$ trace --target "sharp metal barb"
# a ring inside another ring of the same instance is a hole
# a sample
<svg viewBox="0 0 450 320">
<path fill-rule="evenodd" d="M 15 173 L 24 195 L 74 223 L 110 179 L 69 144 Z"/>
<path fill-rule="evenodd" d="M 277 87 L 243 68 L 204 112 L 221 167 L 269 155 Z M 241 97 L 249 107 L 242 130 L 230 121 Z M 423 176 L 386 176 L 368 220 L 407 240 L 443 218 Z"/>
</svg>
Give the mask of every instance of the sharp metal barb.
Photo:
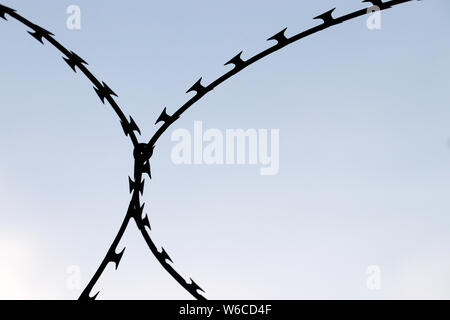
<svg viewBox="0 0 450 320">
<path fill-rule="evenodd" d="M 74 72 L 76 72 L 76 68 L 77 66 L 79 67 L 84 64 L 84 65 L 88 65 L 89 64 L 71 50 L 70 53 L 67 57 L 63 57 L 64 61 L 71 67 Z"/>
<path fill-rule="evenodd" d="M 144 179 L 141 183 L 137 183 L 130 178 L 132 177 L 129 177 L 129 185 L 130 193 L 132 193 L 134 191 L 140 192 L 142 196 L 144 189 L 145 181 Z"/>
<path fill-rule="evenodd" d="M 172 259 L 170 257 L 167 253 L 163 247 L 160 253 L 159 252 L 160 258 L 164 261 L 169 261 L 173 263 Z"/>
<path fill-rule="evenodd" d="M 164 108 L 160 115 L 156 121 L 155 124 L 158 124 L 159 122 L 170 123 L 179 118 L 168 115 L 167 110 L 167 108 Z"/>
<path fill-rule="evenodd" d="M 142 226 L 144 227 L 148 227 L 151 231 L 151 227 L 150 222 L 148 216 L 149 215 L 145 215 L 144 219 L 143 217 L 142 220 Z"/>
<path fill-rule="evenodd" d="M 196 291 L 206 292 L 191 278 L 190 277 L 191 284 L 188 284 Z"/>
<path fill-rule="evenodd" d="M 224 66 L 232 64 L 234 65 L 236 69 L 242 69 L 245 65 L 245 63 L 241 57 L 243 51 L 242 51 L 239 53 L 223 65 L 226 65 Z"/>
<path fill-rule="evenodd" d="M 130 115 L 130 121 L 121 121 L 121 125 L 126 136 L 128 136 L 134 131 L 138 132 L 139 136 L 141 133 L 141 132 L 139 128 L 133 118 Z"/>
<path fill-rule="evenodd" d="M 285 28 L 279 32 L 266 40 L 268 41 L 275 40 L 277 41 L 277 45 L 283 45 L 287 43 L 288 42 L 288 38 L 285 35 L 285 31 L 286 33 L 287 28 Z"/>
<path fill-rule="evenodd" d="M 9 16 L 12 12 L 13 13 L 17 11 L 13 9 L 2 5 L 0 5 L 0 17 L 4 19 L 4 20 L 8 20 L 7 19 L 5 16 L 5 14 L 9 14 Z"/>
<path fill-rule="evenodd" d="M 54 35 L 54 34 L 44 29 L 39 26 L 35 25 L 33 25 L 32 28 L 35 31 L 28 31 L 28 33 L 32 36 L 42 44 L 43 44 L 43 38 L 49 38 Z"/>
<path fill-rule="evenodd" d="M 115 264 L 115 267 L 117 271 L 120 262 L 122 258 L 126 248 L 125 248 L 119 253 L 114 252 L 116 251 L 111 251 L 109 255 L 109 262 L 111 262 Z"/>
<path fill-rule="evenodd" d="M 105 103 L 105 98 L 112 97 L 110 96 L 114 96 L 118 97 L 116 93 L 111 89 L 109 87 L 105 82 L 102 82 L 102 85 L 99 86 L 99 89 L 98 87 L 94 87 L 94 88 L 96 92 L 103 104 Z"/>
<path fill-rule="evenodd" d="M 185 93 L 194 92 L 194 91 L 198 94 L 199 94 L 203 93 L 206 88 L 201 84 L 202 78 L 201 78 Z"/>
<path fill-rule="evenodd" d="M 90 299 L 88 300 L 95 301 L 98 296 L 100 293 L 100 291 L 98 291 L 94 296 L 88 298 Z"/>
<path fill-rule="evenodd" d="M 312 19 L 319 19 L 323 20 L 323 23 L 326 24 L 332 24 L 335 19 L 333 18 L 332 14 L 335 10 L 337 8 L 334 8 Z"/>
</svg>

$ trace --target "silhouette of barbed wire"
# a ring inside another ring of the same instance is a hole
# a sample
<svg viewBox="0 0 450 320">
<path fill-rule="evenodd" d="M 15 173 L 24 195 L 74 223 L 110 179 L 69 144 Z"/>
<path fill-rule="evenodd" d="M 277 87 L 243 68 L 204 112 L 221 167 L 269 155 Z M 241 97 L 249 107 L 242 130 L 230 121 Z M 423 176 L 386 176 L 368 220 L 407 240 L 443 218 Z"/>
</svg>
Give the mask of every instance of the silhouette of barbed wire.
<svg viewBox="0 0 450 320">
<path fill-rule="evenodd" d="M 151 180 L 151 171 L 150 160 L 153 154 L 156 144 L 159 139 L 181 115 L 213 89 L 251 65 L 297 41 L 344 22 L 366 15 L 375 6 L 381 11 L 415 0 L 393 0 L 389 1 L 375 0 L 363 0 L 362 3 L 369 3 L 373 6 L 355 11 L 339 17 L 332 16 L 336 7 L 313 18 L 322 21 L 320 24 L 290 37 L 285 36 L 286 28 L 266 39 L 270 41 L 277 41 L 274 45 L 246 60 L 242 58 L 243 50 L 224 64 L 233 65 L 233 69 L 224 74 L 206 86 L 202 84 L 202 77 L 190 87 L 186 93 L 194 92 L 196 94 L 170 116 L 165 107 L 154 124 L 163 123 L 147 143 L 140 142 L 137 135 L 141 135 L 141 131 L 131 115 L 128 119 L 114 99 L 117 95 L 105 82 L 97 79 L 87 68 L 88 63 L 74 52 L 67 49 L 54 38 L 54 34 L 22 17 L 13 9 L 0 4 L 0 18 L 7 20 L 7 15 L 32 29 L 28 33 L 42 44 L 46 40 L 64 55 L 63 59 L 73 71 L 80 70 L 91 82 L 95 91 L 103 104 L 107 101 L 118 116 L 125 135 L 130 139 L 133 145 L 134 169 L 133 178 L 129 177 L 129 184 L 131 199 L 124 219 L 120 228 L 99 267 L 80 296 L 79 300 L 93 300 L 98 296 L 99 292 L 91 296 L 92 291 L 109 263 L 114 263 L 117 270 L 126 248 L 118 252 L 118 246 L 131 220 L 134 220 L 149 249 L 163 267 L 174 279 L 196 299 L 201 300 L 207 299 L 200 292 L 204 292 L 194 280 L 187 281 L 172 266 L 173 261 L 164 248 L 158 249 L 150 235 L 151 227 L 148 215 L 144 215 L 144 205 L 139 198 L 143 195 L 145 182 L 143 178 L 146 174 Z"/>
</svg>

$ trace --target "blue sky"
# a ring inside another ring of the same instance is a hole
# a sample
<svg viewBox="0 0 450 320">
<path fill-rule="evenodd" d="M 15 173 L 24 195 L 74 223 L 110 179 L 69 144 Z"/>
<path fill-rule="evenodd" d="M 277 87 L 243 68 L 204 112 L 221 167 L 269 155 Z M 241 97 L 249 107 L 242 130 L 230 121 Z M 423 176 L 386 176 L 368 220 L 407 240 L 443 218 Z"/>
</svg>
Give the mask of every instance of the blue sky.
<svg viewBox="0 0 450 320">
<path fill-rule="evenodd" d="M 340 298 L 378 299 L 383 298 L 450 298 L 450 214 L 450 92 L 449 87 L 450 55 L 448 1 L 432 0 L 408 3 L 382 13 L 382 30 L 367 30 L 365 17 L 337 26 L 299 42 L 259 62 L 208 95 L 172 127 L 192 130 L 194 121 L 201 120 L 206 128 L 280 129 L 280 173 L 275 176 L 259 176 L 259 166 L 175 166 L 169 157 L 173 144 L 169 131 L 158 143 L 152 163 L 153 179 L 146 187 L 145 198 L 155 241 L 167 250 L 181 274 L 194 279 L 205 290 L 208 299 L 249 298 L 261 299 Z M 132 172 L 132 149 L 111 109 L 101 104 L 87 79 L 71 71 L 53 47 L 39 44 L 25 32 L 27 28 L 12 20 L 0 22 L 1 55 L 0 182 L 0 298 L 76 298 L 81 291 L 66 288 L 68 266 L 78 265 L 85 285 L 106 252 L 122 220 L 129 202 L 128 177 Z M 127 114 L 132 114 L 147 139 L 155 130 L 154 122 L 165 106 L 171 113 L 191 96 L 184 93 L 200 76 L 207 84 L 231 68 L 222 65 L 242 49 L 245 59 L 270 46 L 266 39 L 287 26 L 289 36 L 319 23 L 311 18 L 336 6 L 336 16 L 365 7 L 358 1 L 189 1 L 43 1 L 3 0 L 2 4 L 15 8 L 19 13 L 54 33 L 59 41 L 88 61 L 91 71 L 120 95 L 117 100 Z M 161 268 L 146 247 L 133 224 L 120 245 L 128 247 L 117 272 L 110 266 L 98 285 L 102 298 L 191 298 Z M 82 14 L 82 30 L 66 29 L 66 7 L 79 4 Z M 366 267 L 377 264 L 381 271 L 381 290 L 367 290 Z"/>
</svg>

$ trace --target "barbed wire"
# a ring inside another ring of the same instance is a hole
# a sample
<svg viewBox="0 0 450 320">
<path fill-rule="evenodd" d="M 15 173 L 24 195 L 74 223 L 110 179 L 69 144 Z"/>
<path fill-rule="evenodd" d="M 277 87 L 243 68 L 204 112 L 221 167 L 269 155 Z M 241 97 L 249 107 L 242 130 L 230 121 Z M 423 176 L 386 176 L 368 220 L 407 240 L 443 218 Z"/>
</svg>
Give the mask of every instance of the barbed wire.
<svg viewBox="0 0 450 320">
<path fill-rule="evenodd" d="M 119 118 L 121 125 L 126 136 L 129 137 L 134 147 L 134 174 L 133 179 L 129 178 L 130 191 L 132 195 L 126 215 L 118 232 L 99 267 L 80 296 L 80 300 L 84 300 L 95 299 L 99 293 L 98 291 L 93 297 L 90 296 L 91 292 L 105 270 L 109 263 L 113 263 L 117 268 L 123 256 L 125 249 L 117 253 L 118 246 L 126 230 L 131 219 L 134 219 L 152 253 L 168 272 L 173 277 L 197 299 L 205 299 L 197 292 L 202 289 L 191 279 L 191 283 L 189 283 L 179 274 L 175 270 L 167 261 L 172 261 L 169 256 L 163 248 L 159 251 L 145 228 L 150 228 L 150 224 L 148 216 L 142 217 L 144 206 L 140 204 L 140 195 L 142 195 L 144 188 L 144 182 L 141 177 L 146 174 L 151 178 L 150 164 L 149 160 L 151 156 L 152 152 L 145 144 L 139 143 L 136 133 L 140 134 L 141 132 L 135 121 L 130 115 L 129 121 L 112 96 L 118 97 L 116 93 L 103 81 L 98 80 L 87 68 L 88 63 L 74 52 L 67 49 L 63 45 L 53 38 L 54 34 L 35 24 L 18 14 L 16 10 L 0 4 L 0 17 L 7 21 L 6 15 L 22 23 L 31 29 L 28 33 L 41 43 L 44 44 L 44 40 L 46 40 L 57 49 L 64 54 L 63 58 L 72 70 L 76 72 L 78 68 L 90 81 L 94 85 L 94 89 L 103 104 L 107 101 L 111 106 Z"/>
<path fill-rule="evenodd" d="M 313 19 L 323 20 L 321 24 L 289 37 L 285 35 L 287 27 L 266 40 L 271 41 L 277 41 L 274 45 L 246 60 L 242 58 L 243 50 L 224 64 L 233 65 L 233 69 L 224 74 L 204 87 L 201 77 L 186 93 L 195 92 L 195 95 L 169 116 L 165 107 L 154 124 L 163 123 L 147 143 L 141 143 L 136 134 L 141 134 L 141 130 L 131 116 L 127 118 L 113 97 L 117 95 L 106 83 L 97 79 L 87 68 L 88 63 L 74 52 L 67 49 L 53 38 L 54 34 L 22 17 L 15 10 L 0 4 L 0 18 L 7 20 L 6 15 L 12 18 L 32 29 L 28 33 L 41 43 L 46 40 L 63 54 L 63 58 L 73 71 L 80 70 L 91 82 L 95 91 L 103 104 L 107 101 L 117 114 L 126 137 L 129 137 L 133 145 L 134 169 L 133 179 L 129 176 L 129 184 L 131 199 L 124 219 L 119 230 L 100 265 L 80 296 L 79 300 L 87 300 L 96 299 L 99 292 L 92 296 L 92 291 L 109 263 L 114 263 L 117 270 L 126 248 L 118 252 L 118 246 L 132 218 L 150 250 L 166 271 L 186 290 L 195 298 L 199 300 L 207 299 L 200 292 L 204 292 L 194 280 L 187 281 L 171 266 L 172 260 L 164 248 L 158 249 L 150 235 L 151 227 L 148 215 L 144 215 L 144 205 L 139 198 L 143 195 L 145 182 L 143 178 L 146 174 L 151 180 L 151 173 L 150 160 L 153 154 L 156 144 L 159 139 L 181 115 L 208 93 L 218 86 L 256 62 L 295 42 L 336 25 L 364 15 L 374 9 L 381 11 L 415 0 L 393 0 L 389 1 L 375 0 L 364 0 L 363 3 L 372 3 L 371 7 L 355 11 L 339 17 L 332 17 L 336 7 L 319 15 Z"/>
</svg>

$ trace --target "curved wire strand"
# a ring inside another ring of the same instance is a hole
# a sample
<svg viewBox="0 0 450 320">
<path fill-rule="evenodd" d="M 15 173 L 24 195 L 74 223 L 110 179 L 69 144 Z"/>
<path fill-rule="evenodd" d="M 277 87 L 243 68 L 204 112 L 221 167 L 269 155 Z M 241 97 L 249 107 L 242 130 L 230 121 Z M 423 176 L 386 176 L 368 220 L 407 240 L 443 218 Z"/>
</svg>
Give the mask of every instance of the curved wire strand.
<svg viewBox="0 0 450 320">
<path fill-rule="evenodd" d="M 323 23 L 288 38 L 285 35 L 286 28 L 266 40 L 271 41 L 278 41 L 275 45 L 267 49 L 244 61 L 241 57 L 243 50 L 224 65 L 234 64 L 234 68 L 206 86 L 201 85 L 202 77 L 185 93 L 196 92 L 196 94 L 170 116 L 167 113 L 166 108 L 163 110 L 156 123 L 163 122 L 162 126 L 157 130 L 148 143 L 150 146 L 154 146 L 159 139 L 173 123 L 177 121 L 181 116 L 185 112 L 208 93 L 218 86 L 256 62 L 277 51 L 297 41 L 329 28 L 336 25 L 367 14 L 370 8 L 377 7 L 380 11 L 388 9 L 400 4 L 413 1 L 415 0 L 394 0 L 383 2 L 380 0 L 365 0 L 361 1 L 373 3 L 371 7 L 359 10 L 342 16 L 337 18 L 333 18 L 333 11 L 337 8 L 334 8 L 314 18 L 322 20 Z"/>
<path fill-rule="evenodd" d="M 53 39 L 54 34 L 28 20 L 17 13 L 17 11 L 6 6 L 0 5 L 0 17 L 7 21 L 5 14 L 6 14 L 33 30 L 27 32 L 41 43 L 44 44 L 43 39 L 47 40 L 50 44 L 63 54 L 63 58 L 75 73 L 77 68 L 83 73 L 94 86 L 94 89 L 98 95 L 102 103 L 105 104 L 105 99 L 111 106 L 119 118 L 125 134 L 130 137 L 133 146 L 137 146 L 139 142 L 135 133 L 136 132 L 140 133 L 140 130 L 131 116 L 129 121 L 123 112 L 112 96 L 118 96 L 106 83 L 99 80 L 93 75 L 87 67 L 88 63 L 72 51 L 71 51 L 66 48 L 54 38 Z"/>
</svg>

